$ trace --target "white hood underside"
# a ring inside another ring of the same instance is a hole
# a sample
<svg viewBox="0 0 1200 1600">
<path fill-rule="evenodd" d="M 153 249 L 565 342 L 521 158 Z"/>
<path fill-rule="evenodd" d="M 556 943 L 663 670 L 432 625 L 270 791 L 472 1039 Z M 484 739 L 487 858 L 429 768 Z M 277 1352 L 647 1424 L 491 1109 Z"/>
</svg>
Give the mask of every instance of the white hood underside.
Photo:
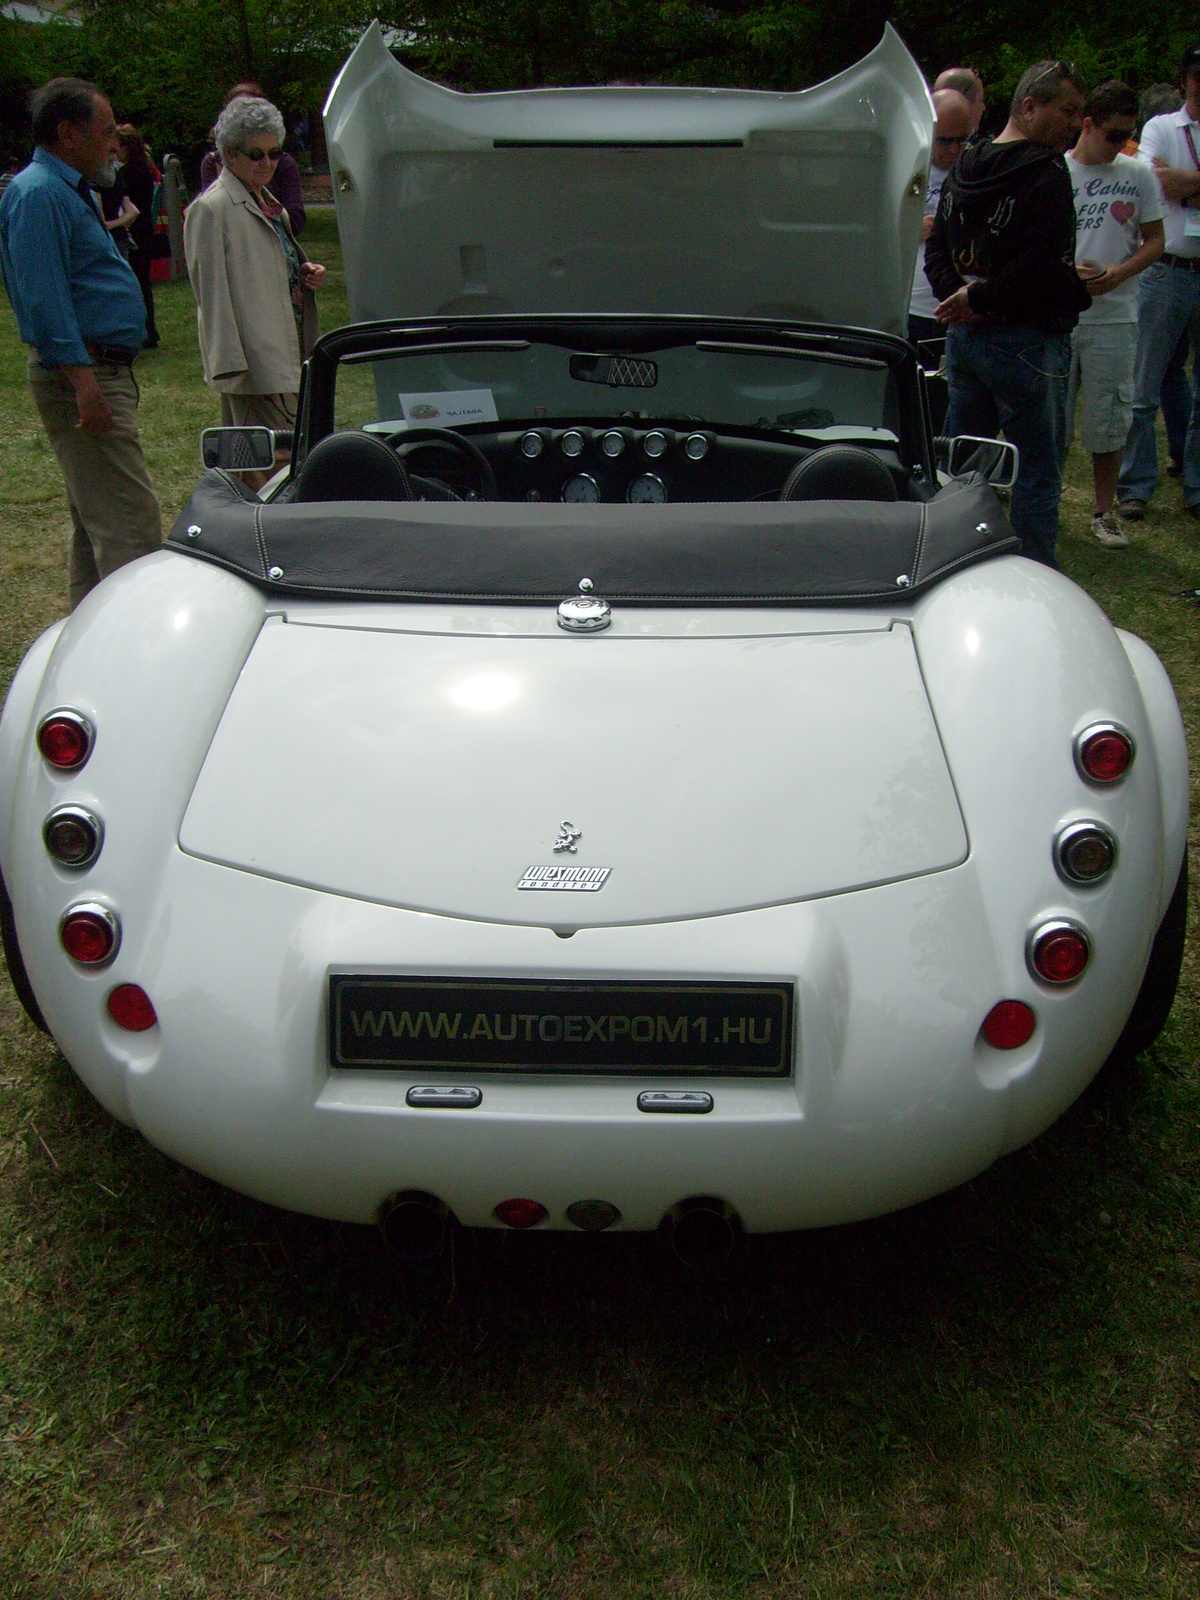
<svg viewBox="0 0 1200 1600">
<path fill-rule="evenodd" d="M 441 636 L 272 623 L 266 625 L 237 683 L 189 803 L 179 838 L 183 850 L 219 863 L 371 901 L 487 921 L 577 927 L 688 918 L 819 896 L 942 869 L 965 859 L 967 838 L 907 628 L 837 634 L 694 639 Z M 528 867 L 563 865 L 612 869 L 599 892 L 527 892 L 515 887 Z M 563 820 L 582 831 L 574 854 L 552 849 Z"/>
<path fill-rule="evenodd" d="M 930 154 L 933 116 L 928 90 L 916 64 L 890 25 L 877 48 L 845 73 L 797 93 L 706 89 L 604 88 L 458 94 L 421 79 L 396 63 L 374 23 L 341 71 L 325 107 L 325 123 L 352 314 L 356 319 L 459 314 L 628 312 L 806 319 L 904 334 Z"/>
</svg>

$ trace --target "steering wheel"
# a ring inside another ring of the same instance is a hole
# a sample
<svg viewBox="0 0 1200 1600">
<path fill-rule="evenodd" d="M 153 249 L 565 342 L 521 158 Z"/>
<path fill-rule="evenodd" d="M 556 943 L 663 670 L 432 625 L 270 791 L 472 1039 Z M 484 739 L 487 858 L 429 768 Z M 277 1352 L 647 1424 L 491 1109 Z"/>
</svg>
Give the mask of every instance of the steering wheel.
<svg viewBox="0 0 1200 1600">
<path fill-rule="evenodd" d="M 394 449 L 402 460 L 418 446 L 432 441 L 448 445 L 467 458 L 478 474 L 481 497 L 485 500 L 496 501 L 500 499 L 495 473 L 489 460 L 474 442 L 451 429 L 429 426 L 398 429 L 383 437 L 385 443 Z"/>
</svg>

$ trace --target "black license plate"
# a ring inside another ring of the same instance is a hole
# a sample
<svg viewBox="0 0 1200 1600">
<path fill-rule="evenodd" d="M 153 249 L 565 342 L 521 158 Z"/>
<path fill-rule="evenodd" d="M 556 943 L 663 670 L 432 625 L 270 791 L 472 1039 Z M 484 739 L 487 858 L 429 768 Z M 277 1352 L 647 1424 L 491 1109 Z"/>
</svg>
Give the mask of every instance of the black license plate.
<svg viewBox="0 0 1200 1600">
<path fill-rule="evenodd" d="M 744 1077 L 783 1077 L 791 1074 L 794 986 L 784 983 L 504 981 L 330 974 L 331 1061 L 335 1067 L 365 1069 L 440 1069 L 567 1074 L 653 1075 L 672 1073 Z"/>
</svg>

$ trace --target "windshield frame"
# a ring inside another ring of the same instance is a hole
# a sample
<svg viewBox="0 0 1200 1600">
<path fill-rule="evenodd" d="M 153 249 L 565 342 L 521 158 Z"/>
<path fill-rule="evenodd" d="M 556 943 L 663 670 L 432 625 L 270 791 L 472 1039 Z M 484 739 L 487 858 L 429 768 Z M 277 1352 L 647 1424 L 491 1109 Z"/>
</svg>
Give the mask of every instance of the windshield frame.
<svg viewBox="0 0 1200 1600">
<path fill-rule="evenodd" d="M 905 469 L 932 486 L 937 480 L 930 421 L 915 350 L 904 339 L 872 330 L 837 327 L 822 323 L 687 316 L 508 316 L 393 319 L 347 325 L 321 336 L 303 367 L 290 477 L 296 476 L 310 448 L 335 430 L 335 394 L 338 364 L 345 358 L 364 360 L 393 351 L 400 356 L 430 345 L 511 348 L 516 340 L 556 345 L 567 351 L 614 350 L 634 354 L 693 344 L 736 345 L 773 354 L 794 350 L 797 357 L 852 364 L 881 363 L 891 370 L 899 410 L 898 451 Z M 494 426 L 489 424 L 464 427 L 466 433 Z"/>
</svg>

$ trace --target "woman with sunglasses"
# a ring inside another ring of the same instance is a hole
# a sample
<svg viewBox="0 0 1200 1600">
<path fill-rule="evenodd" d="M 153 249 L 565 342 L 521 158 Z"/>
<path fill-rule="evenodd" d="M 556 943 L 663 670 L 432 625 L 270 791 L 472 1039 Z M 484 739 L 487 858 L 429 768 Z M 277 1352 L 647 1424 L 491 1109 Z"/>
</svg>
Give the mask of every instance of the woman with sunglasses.
<svg viewBox="0 0 1200 1600">
<path fill-rule="evenodd" d="M 324 267 L 308 260 L 295 238 L 286 211 L 267 190 L 281 153 L 284 125 L 278 109 L 264 98 L 239 96 L 226 105 L 214 129 L 223 167 L 216 181 L 190 207 L 185 217 L 184 236 L 189 275 L 198 304 L 199 339 L 205 382 L 221 396 L 222 423 L 237 426 L 257 425 L 285 431 L 294 429 L 301 361 L 316 339 L 318 328 L 314 293 L 326 275 Z M 268 474 L 246 477 L 250 487 L 259 487 Z"/>
</svg>

